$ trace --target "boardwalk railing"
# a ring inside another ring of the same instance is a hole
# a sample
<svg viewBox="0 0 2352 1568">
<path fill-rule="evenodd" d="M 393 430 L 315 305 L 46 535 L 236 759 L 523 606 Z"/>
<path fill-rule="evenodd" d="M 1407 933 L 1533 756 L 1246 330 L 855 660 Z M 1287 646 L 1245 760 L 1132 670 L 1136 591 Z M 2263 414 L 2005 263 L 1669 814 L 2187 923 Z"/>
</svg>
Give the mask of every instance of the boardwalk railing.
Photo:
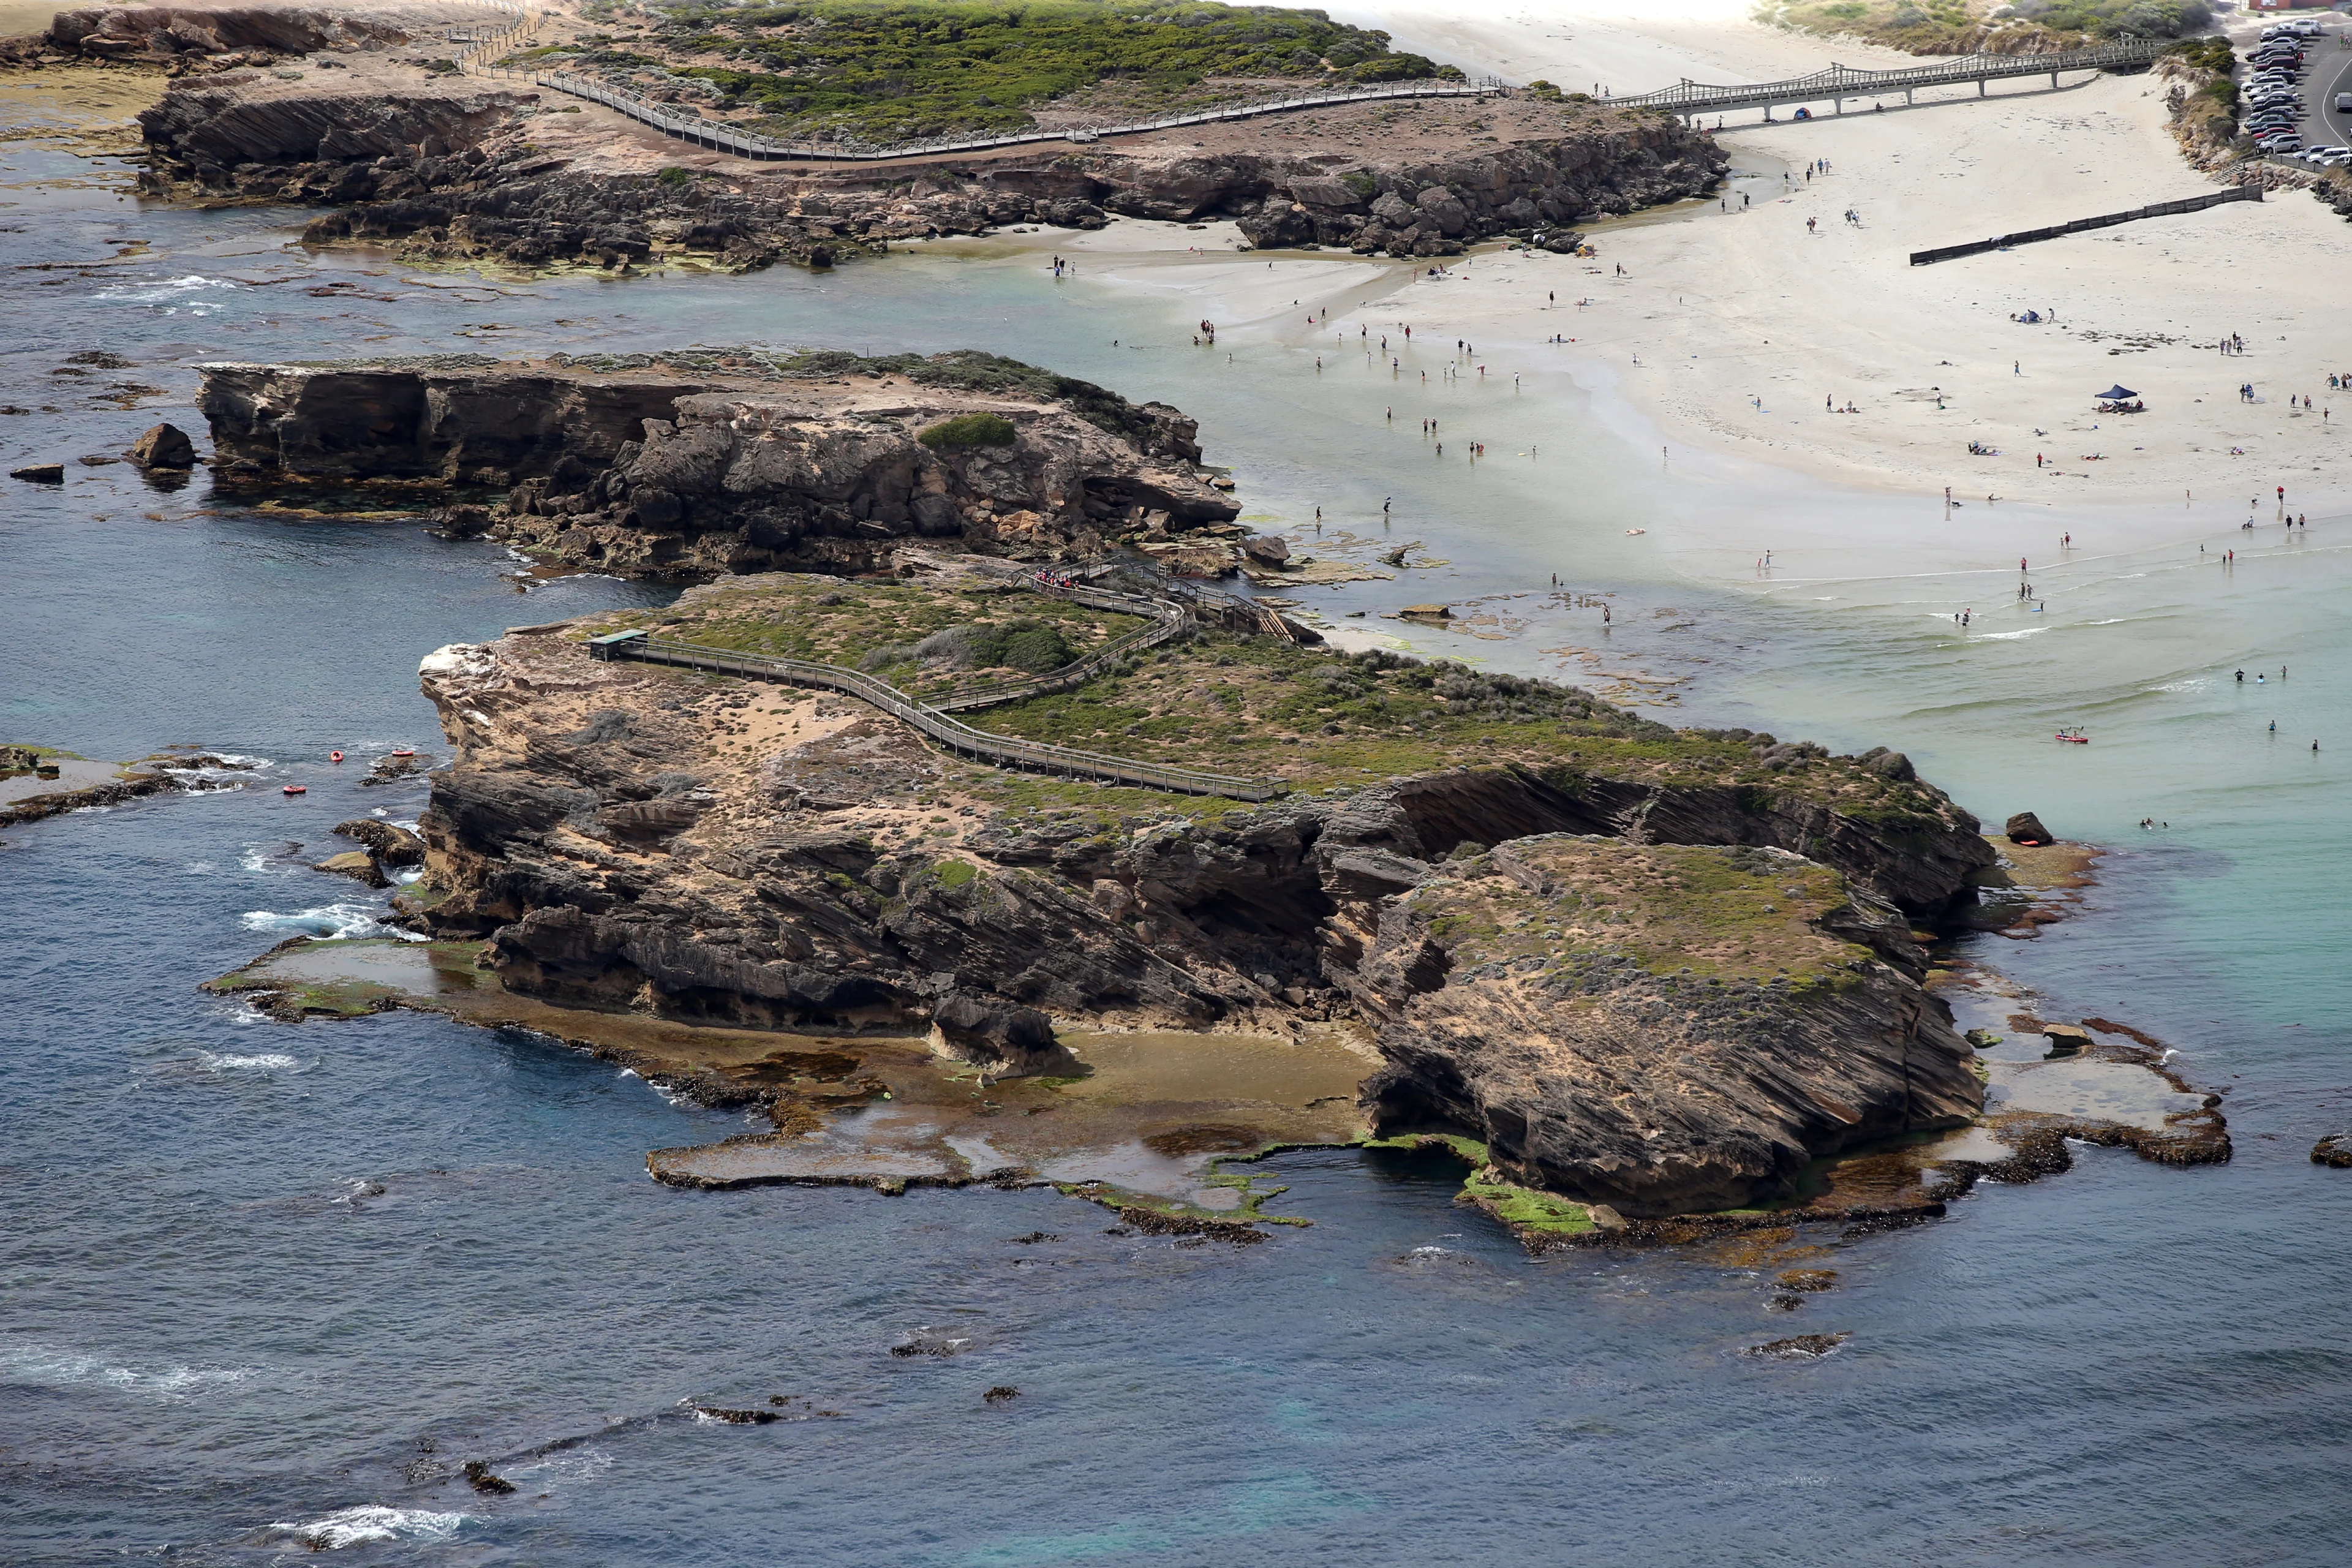
<svg viewBox="0 0 2352 1568">
<path fill-rule="evenodd" d="M 2149 64 L 2169 46 L 2169 41 L 2131 39 L 2076 50 L 2027 55 L 1979 54 L 1950 58 L 1929 65 L 1885 70 L 1861 70 L 1836 65 L 1807 77 L 1755 84 L 1706 85 L 1685 79 L 1677 86 L 1641 95 L 1609 100 L 1613 106 L 1664 108 L 1685 115 L 1738 108 L 1832 101 L 1842 113 L 1843 99 L 1902 91 L 1907 100 L 1919 88 L 1975 81 L 1982 93 L 1987 80 L 2048 74 L 2055 87 L 2060 72 L 2106 69 Z"/>
<path fill-rule="evenodd" d="M 483 65 L 478 73 L 519 79 L 604 105 L 674 137 L 746 159 L 849 162 L 877 161 L 992 150 L 1053 142 L 1087 142 L 1102 137 L 1150 132 L 1218 121 L 1386 100 L 1488 96 L 1494 89 L 1477 85 L 1400 88 L 1325 93 L 1108 126 L 942 139 L 881 148 L 861 148 L 840 143 L 784 142 L 742 132 L 725 123 L 685 113 L 640 93 L 559 72 L 520 72 Z"/>
<path fill-rule="evenodd" d="M 518 70 L 488 63 L 509 52 L 535 31 L 538 18 L 518 7 L 491 1 L 494 10 L 517 19 L 491 35 L 474 27 L 450 38 L 471 45 L 457 59 L 468 74 L 530 83 L 601 104 L 674 137 L 746 159 L 847 162 L 877 161 L 989 150 L 1050 142 L 1088 142 L 1102 137 L 1151 132 L 1219 121 L 1390 100 L 1485 98 L 1501 89 L 1497 82 L 1334 89 L 1263 102 L 1223 107 L 1136 122 L 942 139 L 877 148 L 834 142 L 787 142 L 742 132 L 722 121 L 704 119 L 636 91 L 562 72 Z"/>
<path fill-rule="evenodd" d="M 952 752 L 986 762 L 1069 777 L 1086 777 L 1139 787 L 1257 802 L 1283 794 L 1279 784 L 1163 765 L 981 731 L 887 684 L 846 668 L 812 661 L 751 654 L 674 639 L 625 636 L 605 640 L 596 651 L 602 658 L 633 659 L 830 689 L 859 699 L 905 722 Z"/>
<path fill-rule="evenodd" d="M 2197 211 L 2228 203 L 2263 200 L 2262 186 L 2248 184 L 2205 195 L 1998 237 L 1911 253 L 1909 258 L 1911 266 L 1921 266 L 1969 255 L 1981 254 L 2018 245 L 2050 239 L 2151 217 Z"/>
<path fill-rule="evenodd" d="M 1149 617 L 1151 624 L 1106 645 L 1086 658 L 1034 677 L 958 689 L 929 704 L 941 712 L 963 712 L 1070 689 L 1099 676 L 1126 657 L 1151 649 L 1186 632 L 1191 617 L 1183 605 L 1138 595 L 1112 592 L 1076 584 L 1066 586 L 1033 577 L 1024 583 L 1030 590 L 1093 607 Z"/>
</svg>

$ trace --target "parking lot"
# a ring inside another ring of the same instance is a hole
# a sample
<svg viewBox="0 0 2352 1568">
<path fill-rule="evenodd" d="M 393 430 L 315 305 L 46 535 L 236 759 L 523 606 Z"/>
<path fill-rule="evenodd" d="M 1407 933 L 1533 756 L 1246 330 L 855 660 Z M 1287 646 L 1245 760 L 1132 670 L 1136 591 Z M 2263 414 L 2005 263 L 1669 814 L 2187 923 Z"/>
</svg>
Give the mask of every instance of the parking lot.
<svg viewBox="0 0 2352 1568">
<path fill-rule="evenodd" d="M 2336 148 L 2330 161 L 2352 165 L 2352 110 L 2338 110 L 2333 106 L 2337 93 L 2352 93 L 2352 31 L 2347 31 L 2341 17 L 2332 17 L 2313 35 L 2301 38 L 2301 65 L 2291 84 L 2276 75 L 2275 41 L 2244 43 L 2239 47 L 2242 122 L 2247 132 L 2264 138 L 2282 131 L 2299 140 L 2300 147 L 2265 147 L 2277 161 L 2300 169 L 2324 165 L 2322 159 L 2311 155 Z"/>
</svg>

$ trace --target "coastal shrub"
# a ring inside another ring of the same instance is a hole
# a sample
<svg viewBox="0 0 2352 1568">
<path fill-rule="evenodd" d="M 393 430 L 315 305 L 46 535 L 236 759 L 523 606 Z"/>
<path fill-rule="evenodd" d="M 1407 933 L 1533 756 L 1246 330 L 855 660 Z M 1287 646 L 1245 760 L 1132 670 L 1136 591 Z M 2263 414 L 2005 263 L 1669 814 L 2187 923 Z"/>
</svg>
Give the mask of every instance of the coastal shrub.
<svg viewBox="0 0 2352 1568">
<path fill-rule="evenodd" d="M 2208 0 L 2020 0 L 2015 9 L 2021 16 L 2053 29 L 2087 33 L 2104 38 L 2141 37 L 2177 37 L 2209 26 L 2213 15 Z"/>
<path fill-rule="evenodd" d="M 1788 0 L 1767 8 L 1772 21 L 1795 30 L 1858 37 L 1919 55 L 1935 56 L 1974 52 L 2024 53 L 2074 47 L 2092 39 L 2179 37 L 2208 26 L 2213 15 L 2208 0 L 2018 0 L 1988 15 L 1988 7 L 1963 0 Z"/>
<path fill-rule="evenodd" d="M 660 170 L 656 177 L 657 183 L 667 187 L 681 187 L 690 183 L 694 177 L 692 171 L 680 166 L 667 166 Z"/>
<path fill-rule="evenodd" d="M 2232 47 L 2228 37 L 2215 37 L 2184 40 L 2170 47 L 2165 53 L 2181 58 L 2198 68 L 2226 76 L 2233 70 L 2236 63 Z"/>
<path fill-rule="evenodd" d="M 1043 674 L 1075 661 L 1077 656 L 1057 626 L 1028 617 L 1002 623 L 976 623 L 950 627 L 924 638 L 911 651 L 923 663 L 955 668 L 1008 668 L 1033 674 Z"/>
<path fill-rule="evenodd" d="M 673 51 L 717 58 L 678 72 L 710 79 L 733 104 L 763 111 L 772 133 L 887 142 L 966 132 L 1027 128 L 1032 106 L 1114 80 L 1129 95 L 1169 97 L 1211 78 L 1295 77 L 1313 79 L 1400 80 L 1442 75 L 1446 68 L 1389 48 L 1389 34 L 1335 22 L 1321 11 L 1229 5 L 1208 0 L 1024 0 L 1010 6 L 980 0 L 795 0 L 793 4 L 722 5 L 689 1 L 660 6 L 662 40 Z"/>
<path fill-rule="evenodd" d="M 955 416 L 924 429 L 918 438 L 925 445 L 938 450 L 958 450 L 1013 445 L 1017 432 L 1011 421 L 996 414 L 975 412 Z"/>
</svg>

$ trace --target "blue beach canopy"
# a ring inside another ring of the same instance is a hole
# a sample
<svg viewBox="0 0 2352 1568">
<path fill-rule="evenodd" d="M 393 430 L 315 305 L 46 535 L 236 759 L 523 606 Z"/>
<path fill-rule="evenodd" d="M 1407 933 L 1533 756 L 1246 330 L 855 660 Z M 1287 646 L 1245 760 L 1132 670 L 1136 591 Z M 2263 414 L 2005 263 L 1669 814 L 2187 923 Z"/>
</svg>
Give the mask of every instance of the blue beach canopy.
<svg viewBox="0 0 2352 1568">
<path fill-rule="evenodd" d="M 2112 386 L 2105 392 L 2095 395 L 2105 400 L 2116 400 L 2131 397 L 2137 395 L 2132 390 L 2122 388 L 2119 384 Z"/>
</svg>

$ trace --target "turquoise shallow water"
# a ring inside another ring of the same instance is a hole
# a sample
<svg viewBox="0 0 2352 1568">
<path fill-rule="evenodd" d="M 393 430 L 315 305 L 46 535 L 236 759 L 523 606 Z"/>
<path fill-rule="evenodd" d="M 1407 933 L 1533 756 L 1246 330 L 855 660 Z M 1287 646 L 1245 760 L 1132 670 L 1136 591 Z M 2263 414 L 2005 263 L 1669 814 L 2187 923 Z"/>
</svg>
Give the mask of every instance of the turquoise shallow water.
<svg viewBox="0 0 2352 1568">
<path fill-rule="evenodd" d="M 391 523 L 287 522 L 79 466 L 63 492 L 11 489 L 0 522 L 13 584 L 5 731 L 108 756 L 181 740 L 262 758 L 310 785 L 149 803 L 11 831 L 0 857 L 0 1557 L 16 1563 L 290 1562 L 315 1538 L 350 1562 L 898 1564 L 1677 1562 L 1697 1563 L 2336 1563 L 2352 1534 L 2340 1471 L 2352 1183 L 2305 1162 L 2311 1139 L 2350 1120 L 2338 716 L 2347 711 L 2338 524 L 2315 518 L 2308 545 L 2252 547 L 2233 574 L 2193 563 L 2194 538 L 2141 558 L 2039 568 L 2042 616 L 2001 606 L 1957 639 L 1948 602 L 2003 584 L 1811 571 L 1698 578 L 1623 534 L 1633 511 L 1668 538 L 1738 500 L 1738 475 L 1658 472 L 1579 397 L 1478 409 L 1491 447 L 1559 442 L 1560 468 L 1440 463 L 1294 342 L 1239 333 L 1234 367 L 1190 352 L 1178 307 L 1001 262 L 909 257 L 835 276 L 534 286 L 518 297 L 427 292 L 363 262 L 280 256 L 280 214 L 117 214 L 109 203 L 0 232 L 0 264 L 99 257 L 130 233 L 172 251 L 105 277 L 12 272 L 0 287 L 41 326 L 0 352 L 0 402 L 59 408 L 0 422 L 10 462 L 113 450 L 170 408 L 108 410 L 52 391 L 63 353 L 103 347 L 184 401 L 198 360 L 469 347 L 465 322 L 509 322 L 516 346 L 627 348 L 693 339 L 1003 350 L 1191 410 L 1256 513 L 1376 532 L 1380 499 L 1450 567 L 1306 598 L 1328 611 L 1523 592 L 1510 640 L 1443 643 L 1511 668 L 1589 668 L 1547 648 L 1603 647 L 1598 666 L 1680 676 L 1679 712 L 1848 746 L 1893 743 L 1982 814 L 2036 807 L 2060 830 L 2115 845 L 2080 916 L 2032 942 L 1979 944 L 2051 1016 L 2122 1017 L 2180 1047 L 2191 1074 L 2228 1089 L 2237 1161 L 2184 1173 L 2094 1150 L 2064 1178 L 1978 1194 L 1938 1225 L 1828 1246 L 1844 1288 L 1768 1315 L 1769 1279 L 1710 1253 L 1536 1261 L 1452 1204 L 1443 1166 L 1326 1152 L 1280 1161 L 1305 1228 L 1239 1253 L 1108 1236 L 1098 1210 L 1036 1194 L 670 1193 L 645 1179 L 643 1152 L 739 1127 L 540 1039 L 408 1016 L 288 1029 L 193 989 L 292 929 L 362 929 L 367 899 L 304 868 L 355 810 L 413 815 L 422 791 L 364 791 L 324 752 L 436 742 L 413 666 L 433 646 L 659 591 L 584 577 L 520 590 L 502 552 Z M 750 1429 L 694 1422 L 679 1401 L 752 1404 L 782 1394 L 838 1415 Z M 1740 1346 L 1805 1331 L 1854 1335 L 1817 1364 L 1743 1359 Z M 312 266 L 394 299 L 341 305 L 261 279 Z M 1612 624 L 1539 603 L 1553 570 L 1614 597 Z M 889 1347 L 927 1325 L 971 1342 L 954 1358 L 892 1358 Z M 481 1499 L 448 1473 L 486 1458 L 522 1489 Z M 1820 506 L 1899 522 L 1895 503 L 1824 494 Z M 2089 725 L 2090 748 L 2051 742 L 2059 723 Z"/>
</svg>

